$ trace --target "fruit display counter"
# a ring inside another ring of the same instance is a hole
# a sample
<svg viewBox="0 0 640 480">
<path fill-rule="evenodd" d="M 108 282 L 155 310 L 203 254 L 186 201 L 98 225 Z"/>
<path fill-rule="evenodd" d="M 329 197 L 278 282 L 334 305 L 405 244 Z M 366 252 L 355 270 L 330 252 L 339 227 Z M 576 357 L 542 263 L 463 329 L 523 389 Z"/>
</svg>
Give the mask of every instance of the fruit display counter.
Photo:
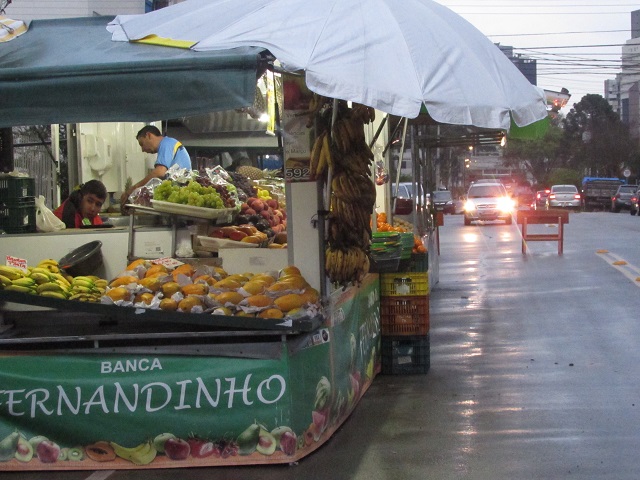
<svg viewBox="0 0 640 480">
<path fill-rule="evenodd" d="M 0 470 L 77 470 L 165 468 L 295 462 L 317 449 L 342 425 L 379 370 L 379 276 L 367 274 L 360 285 L 333 291 L 320 306 L 307 297 L 301 308 L 295 298 L 277 301 L 288 295 L 302 295 L 306 289 L 294 272 L 276 274 L 261 294 L 258 278 L 267 276 L 265 272 L 250 274 L 245 279 L 208 268 L 211 279 L 203 278 L 203 268 L 163 269 L 145 261 L 105 283 L 88 277 L 75 282 L 87 289 L 101 291 L 100 301 L 73 301 L 58 297 L 11 289 L 0 290 L 4 328 L 0 338 Z M 201 302 L 164 310 L 143 294 L 147 291 L 155 298 L 173 298 L 179 306 L 182 299 L 197 295 Z M 179 284 L 179 291 L 163 293 L 152 280 L 143 279 L 163 278 L 162 285 Z M 26 314 L 11 309 L 18 304 L 44 307 L 43 311 Z M 37 280 L 46 285 L 45 273 L 38 270 Z M 268 285 L 289 285 L 266 291 Z M 134 271 L 136 282 L 124 277 Z M 29 283 L 16 278 L 16 286 Z M 272 309 L 269 315 L 258 314 Z"/>
</svg>

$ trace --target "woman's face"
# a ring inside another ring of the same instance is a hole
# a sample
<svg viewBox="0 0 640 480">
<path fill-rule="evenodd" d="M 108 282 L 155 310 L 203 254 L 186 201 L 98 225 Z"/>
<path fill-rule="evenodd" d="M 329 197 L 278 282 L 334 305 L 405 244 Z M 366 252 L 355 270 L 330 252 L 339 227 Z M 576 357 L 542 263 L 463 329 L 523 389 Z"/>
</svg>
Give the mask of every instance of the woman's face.
<svg viewBox="0 0 640 480">
<path fill-rule="evenodd" d="M 89 193 L 83 195 L 80 203 L 80 207 L 81 215 L 85 218 L 92 218 L 99 214 L 104 202 L 105 201 L 101 199 L 94 194 Z"/>
</svg>

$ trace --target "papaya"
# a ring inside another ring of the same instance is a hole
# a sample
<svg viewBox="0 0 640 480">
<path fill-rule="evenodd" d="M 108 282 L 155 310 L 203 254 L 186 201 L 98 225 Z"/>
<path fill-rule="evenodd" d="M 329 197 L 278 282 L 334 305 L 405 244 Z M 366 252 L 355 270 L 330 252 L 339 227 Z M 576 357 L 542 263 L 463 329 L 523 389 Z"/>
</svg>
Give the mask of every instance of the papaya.
<svg viewBox="0 0 640 480">
<path fill-rule="evenodd" d="M 275 306 L 279 308 L 285 312 L 298 308 L 302 307 L 305 303 L 305 299 L 302 295 L 296 294 L 287 294 L 282 296 L 275 299 L 274 302 Z"/>
<path fill-rule="evenodd" d="M 145 275 L 145 277 L 149 277 L 157 273 L 167 273 L 168 271 L 167 267 L 161 264 L 153 264 L 146 270 Z"/>
<path fill-rule="evenodd" d="M 206 295 L 209 291 L 209 286 L 203 283 L 194 283 L 186 285 L 181 288 L 182 293 L 186 296 L 189 295 Z"/>
<path fill-rule="evenodd" d="M 253 295 L 246 298 L 247 305 L 254 307 L 266 307 L 273 304 L 273 300 L 269 296 L 261 294 Z"/>
<path fill-rule="evenodd" d="M 202 302 L 198 296 L 194 295 L 187 296 L 178 303 L 178 308 L 185 312 L 191 312 L 194 307 L 198 306 L 202 306 Z"/>
<path fill-rule="evenodd" d="M 131 283 L 137 283 L 139 279 L 137 277 L 133 276 L 126 275 L 126 276 L 117 277 L 116 279 L 112 280 L 109 286 L 113 288 L 122 286 L 127 285 Z"/>
</svg>

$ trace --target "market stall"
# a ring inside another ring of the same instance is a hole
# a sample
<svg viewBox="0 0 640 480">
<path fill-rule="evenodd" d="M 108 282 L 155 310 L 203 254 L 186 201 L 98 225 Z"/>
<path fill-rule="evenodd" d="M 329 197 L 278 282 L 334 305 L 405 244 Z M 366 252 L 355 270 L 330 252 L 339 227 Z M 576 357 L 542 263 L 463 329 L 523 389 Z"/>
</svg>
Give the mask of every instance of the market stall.
<svg viewBox="0 0 640 480">
<path fill-rule="evenodd" d="M 373 215 L 379 196 L 370 170 L 374 155 L 369 141 L 374 130 L 374 108 L 314 95 L 302 108 L 310 119 L 299 151 L 292 149 L 285 161 L 288 233 L 285 262 L 279 248 L 228 248 L 219 252 L 220 263 L 196 262 L 182 258 L 130 259 L 103 259 L 116 275 L 61 275 L 65 266 L 46 261 L 41 251 L 11 258 L 17 270 L 6 270 L 0 298 L 4 303 L 0 366 L 0 469 L 13 470 L 150 468 L 294 462 L 320 447 L 345 420 L 380 370 L 381 346 L 395 363 L 415 360 L 401 340 L 402 356 L 396 351 L 397 340 L 381 345 L 381 289 L 379 272 L 385 272 L 384 258 L 376 258 L 371 272 L 370 241 L 379 220 Z M 105 44 L 105 19 L 33 22 L 30 33 L 12 41 L 0 73 L 1 91 L 39 100 L 21 116 L 23 104 L 2 102 L 2 125 L 47 122 L 143 120 L 250 105 L 256 76 L 271 56 L 262 49 L 240 44 L 239 49 L 202 53 L 135 43 Z M 428 267 L 438 260 L 412 262 L 409 256 L 408 273 L 390 278 L 386 295 L 401 297 L 386 304 L 386 317 L 410 324 L 417 313 L 428 318 Z M 156 95 L 143 94 L 166 70 L 180 73 L 162 84 L 169 99 L 175 90 L 188 95 L 160 112 Z M 34 67 L 24 49 L 48 46 L 48 37 L 56 39 L 50 59 Z M 478 118 L 503 126 L 508 106 L 497 112 L 478 112 Z M 68 285 L 33 275 L 35 265 L 64 277 Z M 45 308 L 44 313 L 25 316 L 7 307 L 17 305 Z M 515 115 L 524 123 L 538 118 L 528 104 Z M 271 293 L 253 293 L 247 286 L 256 276 L 265 280 L 263 288 Z M 56 282 L 64 299 L 42 294 L 43 285 Z M 104 86 L 108 96 L 96 100 L 93 80 Z M 46 28 L 69 28 L 65 35 L 47 36 Z M 423 347 L 418 358 L 423 374 L 428 368 Z M 432 248 L 433 236 L 423 229 L 423 241 Z M 180 291 L 164 292 L 167 283 L 176 283 Z M 532 91 L 524 95 L 535 105 L 537 95 Z M 8 243 L 0 240 L 3 255 L 9 253 Z M 199 68 L 212 74 L 201 82 Z M 397 254 L 394 268 L 399 271 L 402 254 Z M 147 273 L 163 266 L 158 278 Z M 84 43 L 76 35 L 92 32 Z M 417 110 L 427 100 L 417 96 Z M 430 102 L 435 112 L 442 98 Z M 193 215 L 193 210 L 167 213 Z M 209 229 L 197 236 L 211 237 Z M 55 57 L 55 48 L 67 53 Z M 145 61 L 157 54 L 164 58 Z"/>
</svg>

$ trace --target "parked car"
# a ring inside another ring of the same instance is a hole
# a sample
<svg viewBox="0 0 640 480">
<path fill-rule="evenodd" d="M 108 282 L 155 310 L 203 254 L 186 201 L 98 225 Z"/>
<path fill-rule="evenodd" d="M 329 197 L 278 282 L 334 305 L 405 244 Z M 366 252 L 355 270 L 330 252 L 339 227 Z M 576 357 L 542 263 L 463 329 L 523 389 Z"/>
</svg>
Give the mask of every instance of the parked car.
<svg viewBox="0 0 640 480">
<path fill-rule="evenodd" d="M 617 213 L 623 209 L 627 209 L 631 210 L 631 201 L 632 197 L 636 194 L 638 187 L 637 185 L 620 185 L 611 200 L 611 211 Z"/>
<path fill-rule="evenodd" d="M 576 186 L 574 185 L 553 185 L 550 190 L 547 202 L 548 208 L 573 208 L 577 210 L 581 208 L 581 197 Z"/>
<path fill-rule="evenodd" d="M 637 215 L 640 211 L 640 186 L 638 186 L 638 188 L 634 194 L 631 199 L 630 214 L 633 216 Z"/>
<path fill-rule="evenodd" d="M 546 209 L 547 205 L 547 200 L 550 192 L 549 188 L 544 190 L 539 190 L 536 192 L 535 199 L 532 206 L 536 210 Z"/>
<path fill-rule="evenodd" d="M 435 191 L 431 194 L 431 200 L 433 204 L 436 211 L 441 211 L 445 214 L 455 214 L 455 207 L 453 199 L 450 190 L 439 190 Z"/>
<path fill-rule="evenodd" d="M 484 181 L 479 183 L 472 183 L 469 188 L 464 208 L 464 225 L 470 225 L 472 221 L 485 220 L 501 220 L 508 224 L 512 224 L 512 215 L 515 209 L 515 202 L 509 195 L 503 184 L 499 182 L 488 182 Z"/>
</svg>

